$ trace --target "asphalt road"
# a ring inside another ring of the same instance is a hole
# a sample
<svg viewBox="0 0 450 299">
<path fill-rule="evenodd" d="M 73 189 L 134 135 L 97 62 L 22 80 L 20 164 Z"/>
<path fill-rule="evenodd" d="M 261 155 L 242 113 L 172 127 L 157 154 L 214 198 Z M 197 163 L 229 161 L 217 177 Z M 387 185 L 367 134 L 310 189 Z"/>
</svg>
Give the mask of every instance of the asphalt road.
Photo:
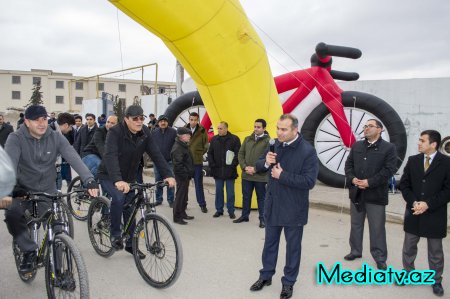
<svg viewBox="0 0 450 299">
<path fill-rule="evenodd" d="M 179 279 L 172 287 L 162 290 L 151 287 L 140 277 L 131 255 L 124 251 L 116 252 L 110 259 L 97 256 L 90 243 L 87 232 L 87 223 L 75 221 L 75 240 L 85 260 L 89 276 L 91 298 L 243 298 L 279 298 L 281 287 L 280 281 L 285 258 L 284 239 L 281 243 L 277 270 L 272 285 L 256 293 L 250 292 L 249 287 L 258 277 L 258 271 L 261 267 L 261 252 L 264 240 L 264 230 L 258 227 L 257 212 L 252 212 L 249 223 L 233 224 L 226 214 L 218 219 L 212 218 L 214 202 L 213 188 L 209 186 L 206 193 L 209 212 L 203 215 L 195 202 L 195 193 L 191 186 L 189 198 L 188 213 L 196 217 L 186 226 L 175 225 L 181 238 L 184 252 L 183 270 Z M 310 211 L 309 222 L 304 231 L 301 267 L 298 281 L 294 288 L 294 298 L 421 298 L 431 298 L 433 294 L 430 286 L 360 285 L 318 285 L 316 281 L 317 263 L 321 262 L 329 268 L 339 261 L 345 269 L 360 270 L 363 261 L 372 267 L 376 266 L 370 255 L 367 231 L 365 237 L 363 259 L 352 262 L 344 261 L 343 256 L 349 252 L 348 237 L 350 228 L 349 215 L 313 208 Z M 44 278 L 44 268 L 40 269 L 35 280 L 29 284 L 24 283 L 18 278 L 11 250 L 11 238 L 4 224 L 0 224 L 0 298 L 46 298 Z M 388 264 L 397 269 L 401 269 L 401 251 L 403 239 L 402 225 L 389 223 L 387 225 L 389 255 Z M 426 240 L 419 242 L 419 252 L 416 264 L 417 269 L 427 269 Z M 448 299 L 450 295 L 449 261 L 447 256 L 443 285 Z M 158 212 L 171 219 L 171 211 L 166 201 L 162 206 L 158 207 Z M 444 252 L 449 253 L 450 243 L 448 237 L 444 242 Z M 341 191 L 337 191 L 336 197 L 341 197 Z M 238 217 L 241 211 L 237 210 Z"/>
</svg>

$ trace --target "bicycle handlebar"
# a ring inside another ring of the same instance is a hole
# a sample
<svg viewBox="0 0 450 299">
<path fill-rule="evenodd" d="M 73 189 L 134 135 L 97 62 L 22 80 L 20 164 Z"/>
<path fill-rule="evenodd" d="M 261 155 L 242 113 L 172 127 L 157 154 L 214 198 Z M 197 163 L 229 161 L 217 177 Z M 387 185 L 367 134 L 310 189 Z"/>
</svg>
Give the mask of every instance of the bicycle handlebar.
<svg viewBox="0 0 450 299">
<path fill-rule="evenodd" d="M 167 185 L 169 184 L 164 181 L 157 181 L 159 182 L 151 183 L 131 183 L 130 186 L 130 190 L 144 189 L 148 189 L 156 186 L 160 186 L 162 187 L 169 186 Z"/>
<path fill-rule="evenodd" d="M 333 70 L 330 70 L 330 74 L 332 77 L 334 79 L 346 81 L 355 81 L 359 79 L 359 74 L 355 72 L 345 72 Z"/>
<path fill-rule="evenodd" d="M 39 196 L 45 197 L 49 199 L 57 199 L 61 198 L 66 197 L 74 193 L 78 192 L 78 190 L 76 190 L 66 193 L 58 193 L 52 194 L 44 192 L 28 192 L 27 194 L 28 200 L 33 201 L 46 201 L 36 198 L 37 197 L 41 197 Z"/>
<path fill-rule="evenodd" d="M 360 50 L 356 48 L 340 46 L 332 45 L 328 45 L 322 42 L 318 44 L 317 43 L 315 50 L 316 54 L 321 58 L 324 58 L 328 56 L 332 56 L 343 57 L 347 58 L 356 59 L 360 58 L 362 54 L 361 50 Z"/>
</svg>

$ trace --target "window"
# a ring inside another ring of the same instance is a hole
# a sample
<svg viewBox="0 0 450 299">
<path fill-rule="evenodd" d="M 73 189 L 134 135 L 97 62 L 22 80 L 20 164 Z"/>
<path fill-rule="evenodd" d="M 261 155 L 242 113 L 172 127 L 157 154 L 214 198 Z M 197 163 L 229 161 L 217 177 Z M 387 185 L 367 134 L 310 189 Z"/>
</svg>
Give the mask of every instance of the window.
<svg viewBox="0 0 450 299">
<path fill-rule="evenodd" d="M 122 92 L 126 92 L 126 84 L 119 84 L 119 91 Z"/>
<path fill-rule="evenodd" d="M 83 82 L 76 82 L 75 85 L 75 89 L 78 90 L 83 90 Z"/>
<path fill-rule="evenodd" d="M 56 81 L 56 89 L 64 89 L 64 81 Z"/>
<path fill-rule="evenodd" d="M 78 105 L 82 105 L 83 97 L 75 97 L 75 104 Z"/>
<path fill-rule="evenodd" d="M 64 96 L 56 96 L 56 104 L 63 104 L 64 102 Z"/>
<path fill-rule="evenodd" d="M 98 90 L 100 91 L 104 91 L 104 83 L 98 83 Z"/>
<path fill-rule="evenodd" d="M 21 77 L 19 76 L 12 76 L 12 84 L 21 84 Z"/>
<path fill-rule="evenodd" d="M 21 92 L 19 91 L 12 91 L 12 99 L 15 100 L 20 100 L 21 98 Z"/>
<path fill-rule="evenodd" d="M 33 77 L 33 85 L 40 84 L 41 84 L 41 77 Z"/>
</svg>

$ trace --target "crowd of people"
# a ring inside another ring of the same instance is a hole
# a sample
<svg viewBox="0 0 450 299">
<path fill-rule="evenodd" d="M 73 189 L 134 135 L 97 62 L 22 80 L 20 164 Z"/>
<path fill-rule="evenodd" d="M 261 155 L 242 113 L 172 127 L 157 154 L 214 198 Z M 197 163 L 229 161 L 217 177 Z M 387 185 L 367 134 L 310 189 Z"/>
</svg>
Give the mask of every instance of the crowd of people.
<svg viewBox="0 0 450 299">
<path fill-rule="evenodd" d="M 92 196 L 98 193 L 98 181 L 111 199 L 111 244 L 117 250 L 123 249 L 132 253 L 131 238 L 124 245 L 121 236 L 121 218 L 126 223 L 131 215 L 131 207 L 123 206 L 134 194 L 130 189 L 130 182 L 142 182 L 143 154 L 147 152 L 153 163 L 155 181 L 167 181 L 167 203 L 173 210 L 173 222 L 183 226 L 195 218 L 186 213 L 190 181 L 193 180 L 197 203 L 202 213 L 208 213 L 203 184 L 203 163 L 205 154 L 215 184 L 214 219 L 223 216 L 225 205 L 224 189 L 226 188 L 226 207 L 229 218 L 237 224 L 249 221 L 252 195 L 255 190 L 258 207 L 259 227 L 265 229 L 265 238 L 262 253 L 262 266 L 258 280 L 250 287 L 253 292 L 271 284 L 276 267 L 281 231 L 286 236 L 286 258 L 280 298 L 290 298 L 299 272 L 303 230 L 308 221 L 309 192 L 315 185 L 319 169 L 319 161 L 314 147 L 299 134 L 298 119 L 291 114 L 284 114 L 277 120 L 276 139 L 272 139 L 266 130 L 267 122 L 261 118 L 254 120 L 253 132 L 242 141 L 232 133 L 227 122 L 223 120 L 217 124 L 217 134 L 209 140 L 207 132 L 200 122 L 200 116 L 193 111 L 189 116 L 189 123 L 182 127 L 172 128 L 166 116 L 150 114 L 148 124 L 142 108 L 132 104 L 125 111 L 123 120 L 119 121 L 115 115 L 95 115 L 88 112 L 84 117 L 67 113 L 48 114 L 44 106 L 29 106 L 20 118 L 16 131 L 0 117 L 0 144 L 9 156 L 18 177 L 12 194 L 12 202 L 5 214 L 8 229 L 20 248 L 27 254 L 19 270 L 26 272 L 33 268 L 36 245 L 26 232 L 24 212 L 28 207 L 20 202 L 26 191 L 42 191 L 51 193 L 62 188 L 62 181 L 71 182 L 71 167 L 79 174 Z M 438 152 L 441 136 L 436 130 L 422 131 L 419 141 L 419 154 L 408 159 L 399 186 L 406 203 L 404 226 L 403 265 L 407 272 L 413 271 L 420 237 L 428 239 L 429 268 L 435 271 L 433 291 L 437 295 L 443 295 L 442 279 L 444 262 L 442 243 L 447 231 L 447 205 L 450 200 L 450 159 Z M 357 141 L 352 147 L 345 165 L 345 174 L 348 180 L 351 205 L 350 253 L 343 258 L 350 261 L 361 258 L 365 217 L 369 218 L 370 252 L 379 270 L 387 270 L 386 213 L 385 208 L 388 203 L 388 180 L 396 173 L 398 164 L 395 146 L 381 138 L 382 122 L 371 118 L 364 126 L 364 140 Z M 238 177 L 238 167 L 241 171 L 242 197 L 242 213 L 237 219 L 235 212 L 235 182 Z M 156 189 L 156 205 L 163 204 L 163 189 Z M 140 257 L 145 258 L 145 253 L 139 252 Z M 61 168 L 55 172 L 55 165 Z"/>
</svg>

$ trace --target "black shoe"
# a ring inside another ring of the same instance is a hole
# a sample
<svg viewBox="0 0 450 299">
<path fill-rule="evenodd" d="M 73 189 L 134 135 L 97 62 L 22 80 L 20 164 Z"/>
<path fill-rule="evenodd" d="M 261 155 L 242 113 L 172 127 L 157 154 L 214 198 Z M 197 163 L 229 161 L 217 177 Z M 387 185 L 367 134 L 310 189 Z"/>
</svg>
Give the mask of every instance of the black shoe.
<svg viewBox="0 0 450 299">
<path fill-rule="evenodd" d="M 223 216 L 223 211 L 222 213 L 220 212 L 216 212 L 213 216 L 215 218 L 219 218 L 217 217 Z"/>
<path fill-rule="evenodd" d="M 440 296 L 440 297 L 444 295 L 444 290 L 441 283 L 436 283 L 432 285 L 433 293 L 438 296 Z"/>
<path fill-rule="evenodd" d="M 187 215 L 182 218 L 185 220 L 192 220 L 196 217 L 192 216 L 189 216 Z"/>
<path fill-rule="evenodd" d="M 123 241 L 121 237 L 115 237 L 111 236 L 110 241 L 111 241 L 111 245 L 114 249 L 118 250 L 122 250 L 124 248 L 123 243 Z"/>
<path fill-rule="evenodd" d="M 137 252 L 140 259 L 145 259 L 146 255 L 138 249 Z M 133 252 L 132 247 L 127 247 L 129 246 L 125 247 L 125 251 L 126 251 L 133 255 Z"/>
<path fill-rule="evenodd" d="M 35 267 L 36 253 L 35 251 L 31 251 L 29 252 L 25 252 L 21 263 L 19 266 L 19 271 L 24 274 L 27 273 L 29 273 L 33 271 Z"/>
<path fill-rule="evenodd" d="M 236 217 L 234 213 L 229 213 L 230 220 L 231 219 L 235 219 Z"/>
<path fill-rule="evenodd" d="M 182 219 L 178 219 L 180 220 L 174 220 L 174 223 L 180 224 L 181 225 L 185 225 L 189 223 L 187 222 Z"/>
<path fill-rule="evenodd" d="M 377 268 L 380 270 L 387 270 L 387 264 L 384 262 L 376 262 Z"/>
<path fill-rule="evenodd" d="M 350 253 L 344 257 L 345 260 L 352 261 L 356 259 L 356 258 L 360 258 L 363 256 L 359 255 L 355 255 L 351 253 Z"/>
<path fill-rule="evenodd" d="M 162 204 L 162 202 L 156 201 L 154 205 L 155 206 L 163 205 Z"/>
<path fill-rule="evenodd" d="M 292 297 L 293 293 L 293 286 L 291 285 L 285 285 L 283 284 L 281 293 L 280 294 L 280 299 L 287 299 Z"/>
<path fill-rule="evenodd" d="M 264 286 L 270 286 L 272 283 L 272 279 L 264 280 L 260 278 L 260 279 L 257 280 L 250 288 L 251 291 L 257 291 L 261 290 Z"/>
<path fill-rule="evenodd" d="M 173 202 L 169 202 L 169 207 L 172 208 L 173 208 Z"/>
<path fill-rule="evenodd" d="M 260 228 L 265 228 L 265 221 L 261 219 L 259 225 Z"/>
<path fill-rule="evenodd" d="M 101 230 L 106 229 L 110 230 L 110 215 L 108 214 L 104 214 L 106 215 L 102 215 L 100 220 L 97 224 L 97 228 Z"/>
<path fill-rule="evenodd" d="M 200 206 L 201 210 L 203 213 L 207 213 L 208 211 L 207 207 L 205 206 Z"/>
<path fill-rule="evenodd" d="M 237 219 L 232 222 L 235 223 L 249 222 L 249 218 L 245 218 L 241 216 L 242 217 L 240 217 Z"/>
</svg>

